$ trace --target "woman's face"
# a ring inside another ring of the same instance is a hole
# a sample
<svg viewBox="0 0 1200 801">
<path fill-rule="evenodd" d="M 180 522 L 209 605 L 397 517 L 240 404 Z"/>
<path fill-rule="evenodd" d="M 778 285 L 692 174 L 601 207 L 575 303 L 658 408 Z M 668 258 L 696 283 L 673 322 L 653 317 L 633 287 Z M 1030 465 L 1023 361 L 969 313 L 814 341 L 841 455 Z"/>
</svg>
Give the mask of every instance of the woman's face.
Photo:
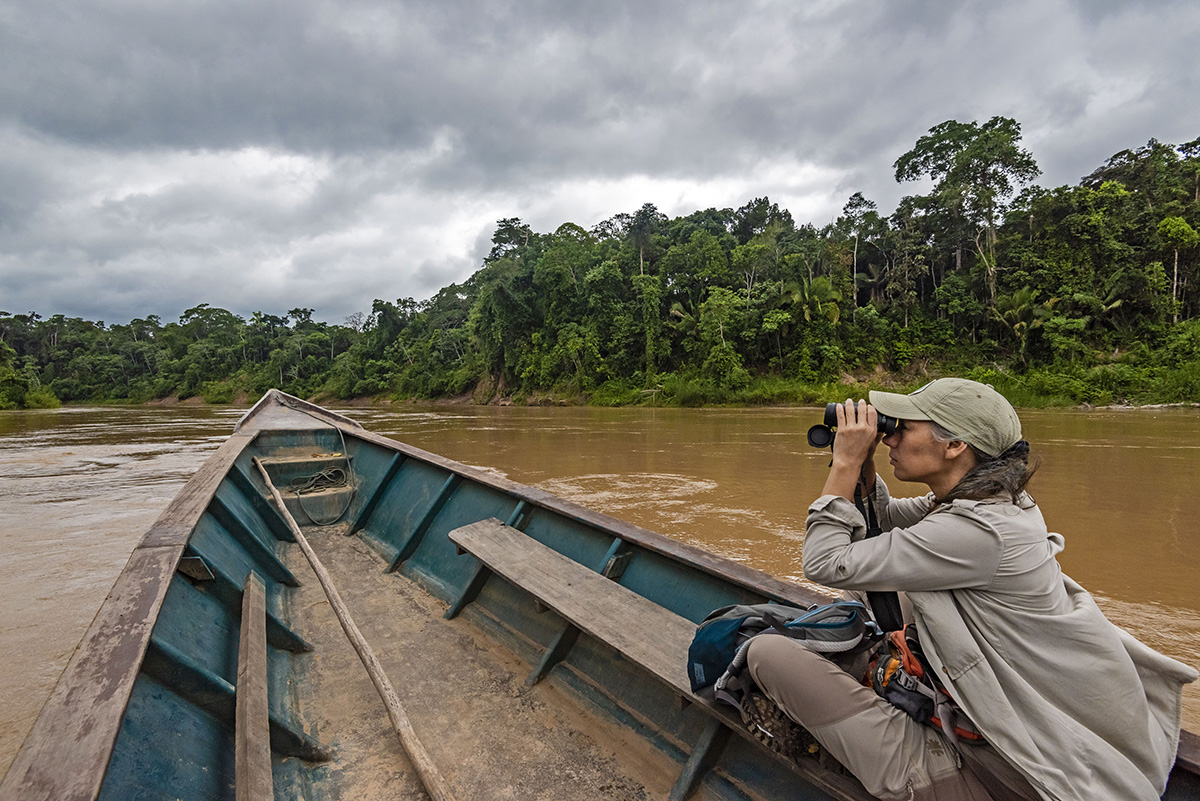
<svg viewBox="0 0 1200 801">
<path fill-rule="evenodd" d="M 931 422 L 900 420 L 894 432 L 884 437 L 882 442 L 890 448 L 889 459 L 897 480 L 919 482 L 934 486 L 941 484 L 939 480 L 951 470 L 952 465 L 946 454 L 951 443 L 937 441 L 933 436 L 933 428 Z"/>
</svg>

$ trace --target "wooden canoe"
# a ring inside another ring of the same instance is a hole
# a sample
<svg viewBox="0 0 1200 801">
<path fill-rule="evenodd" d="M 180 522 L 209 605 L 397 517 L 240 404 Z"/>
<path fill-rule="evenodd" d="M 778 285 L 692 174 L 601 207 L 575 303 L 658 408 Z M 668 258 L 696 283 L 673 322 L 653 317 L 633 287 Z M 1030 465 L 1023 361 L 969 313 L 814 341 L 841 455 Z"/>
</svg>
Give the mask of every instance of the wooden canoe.
<svg viewBox="0 0 1200 801">
<path fill-rule="evenodd" d="M 812 759 L 793 762 L 770 752 L 750 735 L 728 708 L 689 692 L 683 656 L 696 623 L 717 606 L 775 600 L 801 605 L 823 600 L 805 589 L 531 488 L 367 432 L 353 420 L 273 390 L 242 418 L 233 434 L 190 480 L 136 547 L 0 785 L 0 798 L 16 801 L 118 799 L 556 799 L 831 799 L 861 801 L 870 798 L 855 780 Z M 1200 799 L 1200 750 L 1196 736 L 1185 731 L 1165 799 Z M 288 489 L 293 481 L 324 474 L 331 486 L 302 494 Z M 277 507 L 271 488 L 278 487 L 286 512 Z"/>
</svg>

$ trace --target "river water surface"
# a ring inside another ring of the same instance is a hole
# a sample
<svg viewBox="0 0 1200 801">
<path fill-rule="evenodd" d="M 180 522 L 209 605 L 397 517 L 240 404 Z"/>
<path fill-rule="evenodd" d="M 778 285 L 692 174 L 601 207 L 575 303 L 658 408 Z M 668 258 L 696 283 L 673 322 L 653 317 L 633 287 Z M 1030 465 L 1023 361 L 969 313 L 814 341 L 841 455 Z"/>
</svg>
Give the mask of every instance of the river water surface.
<svg viewBox="0 0 1200 801">
<path fill-rule="evenodd" d="M 343 411 L 371 430 L 500 474 L 791 580 L 804 581 L 799 567 L 806 507 L 823 485 L 830 455 L 807 447 L 803 433 L 821 414 L 815 409 L 627 409 L 413 406 L 363 406 Z M 165 407 L 69 408 L 51 411 L 0 412 L 0 647 L 6 665 L 0 683 L 0 773 L 4 772 L 78 642 L 138 540 L 198 465 L 228 436 L 243 409 L 177 406 Z M 1068 549 L 1059 557 L 1065 571 L 1093 592 L 1108 616 L 1150 645 L 1195 666 L 1200 664 L 1200 532 L 1195 499 L 1200 482 L 1200 409 L 1023 411 L 1025 433 L 1044 462 L 1031 487 L 1051 528 L 1065 535 Z M 1185 726 L 1200 731 L 1200 688 L 1191 685 L 1185 697 Z M 894 495 L 917 494 L 918 488 L 890 482 Z M 881 475 L 890 478 L 885 448 L 880 448 Z"/>
</svg>

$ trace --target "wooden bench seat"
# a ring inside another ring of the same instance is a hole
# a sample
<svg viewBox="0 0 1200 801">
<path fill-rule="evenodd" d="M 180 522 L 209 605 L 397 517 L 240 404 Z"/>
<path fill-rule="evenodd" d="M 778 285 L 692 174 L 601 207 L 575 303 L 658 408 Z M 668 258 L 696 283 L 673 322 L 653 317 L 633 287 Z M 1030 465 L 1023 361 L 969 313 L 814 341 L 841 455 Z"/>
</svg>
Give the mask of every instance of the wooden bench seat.
<svg viewBox="0 0 1200 801">
<path fill-rule="evenodd" d="M 245 579 L 239 644 L 235 712 L 235 801 L 267 801 L 274 798 L 271 753 L 269 739 L 269 721 L 265 585 L 258 575 L 252 572 Z"/>
<path fill-rule="evenodd" d="M 696 705 L 709 715 L 709 726 L 696 744 L 670 797 L 674 801 L 685 799 L 722 750 L 730 731 L 736 732 L 791 768 L 805 780 L 839 800 L 868 801 L 871 797 L 854 778 L 822 769 L 814 758 L 811 765 L 796 763 L 770 751 L 755 740 L 733 708 L 692 693 L 686 670 L 686 654 L 697 627 L 694 623 L 561 554 L 494 518 L 452 530 L 448 536 L 461 552 L 470 553 L 480 561 L 481 572 L 447 615 L 452 616 L 478 592 L 490 571 L 530 593 L 541 604 L 557 613 L 573 628 L 607 644 L 660 680 L 685 701 Z M 566 652 L 560 642 L 574 643 L 574 635 L 562 637 L 548 649 L 547 658 L 555 651 Z M 543 665 L 533 674 L 537 678 L 549 668 Z"/>
</svg>

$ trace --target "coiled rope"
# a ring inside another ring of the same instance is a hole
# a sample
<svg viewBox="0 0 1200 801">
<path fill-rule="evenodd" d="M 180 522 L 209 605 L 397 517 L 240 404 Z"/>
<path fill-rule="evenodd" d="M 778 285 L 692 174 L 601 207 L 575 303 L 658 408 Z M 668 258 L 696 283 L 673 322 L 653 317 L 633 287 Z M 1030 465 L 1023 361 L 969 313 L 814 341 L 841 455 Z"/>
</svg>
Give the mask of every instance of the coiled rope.
<svg viewBox="0 0 1200 801">
<path fill-rule="evenodd" d="M 294 492 L 301 510 L 312 524 L 319 526 L 326 527 L 336 524 L 346 515 L 356 496 L 358 483 L 346 445 L 344 435 L 339 426 L 331 426 L 338 433 L 341 444 L 340 454 L 345 462 L 345 469 L 337 467 L 330 467 L 313 474 L 294 477 L 289 483 L 288 490 Z M 309 493 L 348 486 L 345 504 L 335 517 L 326 521 L 318 520 L 304 504 L 303 495 Z M 327 422 L 296 404 L 280 399 L 279 402 L 287 407 L 305 414 L 322 422 Z"/>
</svg>

